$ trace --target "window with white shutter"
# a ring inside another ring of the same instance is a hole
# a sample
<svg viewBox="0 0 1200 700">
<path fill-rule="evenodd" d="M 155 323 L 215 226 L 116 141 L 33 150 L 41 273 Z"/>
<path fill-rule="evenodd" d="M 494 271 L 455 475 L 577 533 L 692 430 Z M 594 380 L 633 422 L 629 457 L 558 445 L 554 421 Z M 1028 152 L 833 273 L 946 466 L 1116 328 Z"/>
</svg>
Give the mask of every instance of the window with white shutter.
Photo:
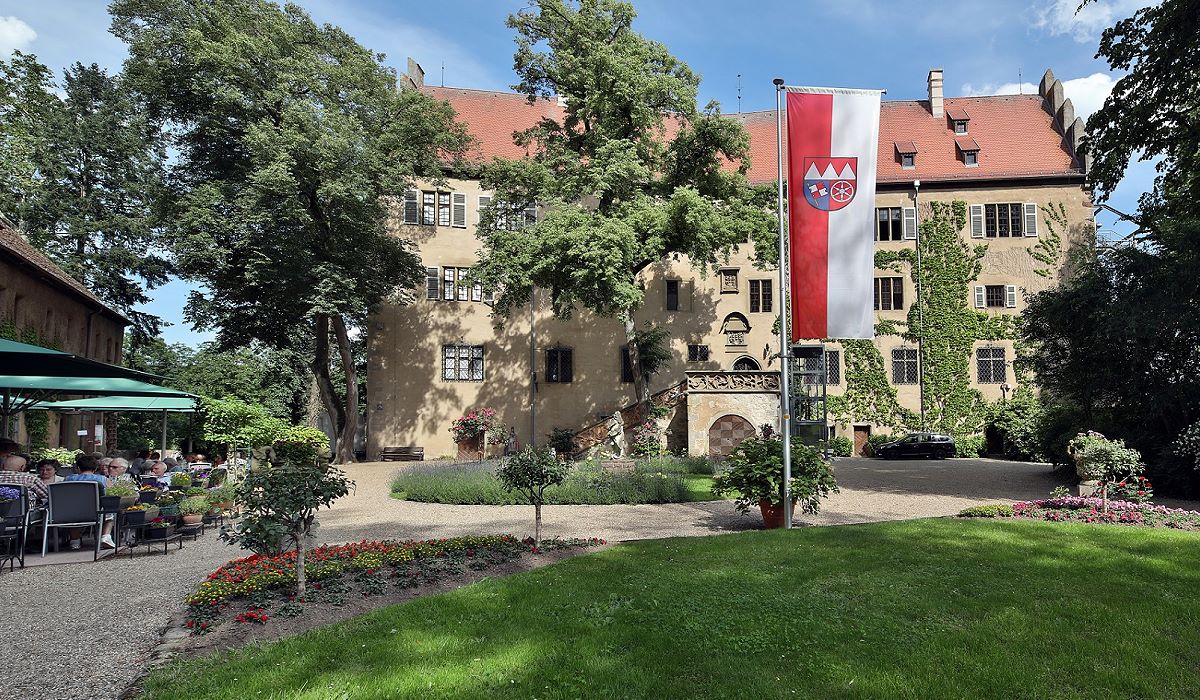
<svg viewBox="0 0 1200 700">
<path fill-rule="evenodd" d="M 1037 230 L 1037 205 L 1034 203 L 1024 203 L 1024 235 L 1027 237 L 1035 237 L 1038 235 Z"/>
<path fill-rule="evenodd" d="M 436 266 L 431 268 L 426 268 L 426 300 L 437 300 L 440 298 L 439 275 L 439 271 Z"/>
<path fill-rule="evenodd" d="M 903 208 L 903 218 L 904 238 L 908 240 L 915 240 L 917 237 L 917 229 L 916 208 Z"/>
<path fill-rule="evenodd" d="M 984 238 L 984 209 L 983 205 L 970 205 L 970 229 L 972 238 Z"/>
<path fill-rule="evenodd" d="M 453 203 L 452 227 L 465 228 L 467 224 L 467 215 L 466 211 L 467 207 L 467 198 L 465 194 L 461 193 L 452 193 Z"/>
<path fill-rule="evenodd" d="M 986 304 L 985 287 L 981 285 L 974 286 L 974 304 L 975 308 L 985 308 Z"/>
<path fill-rule="evenodd" d="M 414 190 L 404 192 L 403 209 L 403 224 L 416 225 L 420 223 L 419 210 L 418 192 Z"/>
<path fill-rule="evenodd" d="M 482 219 L 485 212 L 491 205 L 492 197 L 490 196 L 484 196 L 482 195 L 478 197 L 477 220 L 477 224 L 482 222 Z"/>
<path fill-rule="evenodd" d="M 1015 308 L 1017 295 L 1015 285 L 1006 285 L 1005 290 L 1005 306 L 1008 308 Z"/>
</svg>

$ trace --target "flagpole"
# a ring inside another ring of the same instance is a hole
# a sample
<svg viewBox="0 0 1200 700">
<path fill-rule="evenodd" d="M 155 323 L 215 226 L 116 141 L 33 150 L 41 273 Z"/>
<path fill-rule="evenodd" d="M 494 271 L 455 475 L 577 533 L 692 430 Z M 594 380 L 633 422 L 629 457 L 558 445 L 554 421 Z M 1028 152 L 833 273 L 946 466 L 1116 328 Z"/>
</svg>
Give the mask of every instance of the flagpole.
<svg viewBox="0 0 1200 700">
<path fill-rule="evenodd" d="M 782 97 L 784 89 L 784 79 L 776 78 L 773 82 L 776 88 L 777 106 L 777 191 L 780 320 L 780 403 L 783 473 L 781 493 L 784 516 L 784 528 L 790 529 L 792 525 L 792 512 L 790 486 L 791 474 L 791 433 L 789 360 L 790 356 L 790 332 L 789 313 L 790 291 L 787 282 L 788 257 L 785 242 L 787 231 L 785 220 L 785 201 L 783 173 L 783 132 Z"/>
</svg>

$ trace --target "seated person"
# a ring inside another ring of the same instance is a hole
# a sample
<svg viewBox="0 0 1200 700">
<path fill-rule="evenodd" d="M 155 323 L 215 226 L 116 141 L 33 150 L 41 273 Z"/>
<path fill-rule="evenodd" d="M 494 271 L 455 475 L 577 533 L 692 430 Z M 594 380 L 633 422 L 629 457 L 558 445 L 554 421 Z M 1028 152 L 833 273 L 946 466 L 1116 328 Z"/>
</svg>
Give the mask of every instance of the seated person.
<svg viewBox="0 0 1200 700">
<path fill-rule="evenodd" d="M 158 461 L 151 465 L 150 470 L 150 474 L 156 478 L 156 486 L 164 492 L 170 490 L 170 478 L 167 474 L 168 466 L 164 461 Z"/>
<path fill-rule="evenodd" d="M 131 461 L 128 470 L 131 475 L 138 476 L 142 473 L 143 469 L 149 466 L 147 462 L 150 454 L 149 450 L 142 450 L 137 453 L 135 458 Z"/>
<path fill-rule="evenodd" d="M 53 459 L 43 459 L 37 463 L 37 470 L 38 478 L 46 484 L 59 483 L 64 481 L 64 477 L 58 476 L 57 471 L 60 465 L 58 461 Z"/>
<path fill-rule="evenodd" d="M 11 453 L 3 459 L 0 471 L 0 485 L 8 485 L 25 486 L 31 498 L 44 503 L 48 496 L 46 484 L 37 476 L 25 470 L 27 462 L 25 458 Z"/>
<path fill-rule="evenodd" d="M 107 478 L 97 472 L 100 461 L 93 457 L 85 456 L 77 460 L 77 468 L 78 472 L 65 478 L 65 482 L 82 481 L 91 481 L 99 484 L 99 494 L 103 497 L 108 482 Z M 105 516 L 102 530 L 101 547 L 110 549 L 115 547 L 111 534 L 113 523 L 113 516 L 110 514 Z M 81 548 L 81 536 L 82 530 L 78 528 L 68 528 L 71 550 L 77 550 Z"/>
<path fill-rule="evenodd" d="M 189 463 L 171 458 L 166 458 L 162 462 L 167 465 L 169 472 L 189 472 Z"/>
<path fill-rule="evenodd" d="M 109 466 L 109 473 L 108 475 L 109 483 L 115 483 L 119 481 L 123 481 L 132 483 L 134 480 L 133 476 L 129 473 L 129 462 L 123 458 L 113 458 Z"/>
</svg>

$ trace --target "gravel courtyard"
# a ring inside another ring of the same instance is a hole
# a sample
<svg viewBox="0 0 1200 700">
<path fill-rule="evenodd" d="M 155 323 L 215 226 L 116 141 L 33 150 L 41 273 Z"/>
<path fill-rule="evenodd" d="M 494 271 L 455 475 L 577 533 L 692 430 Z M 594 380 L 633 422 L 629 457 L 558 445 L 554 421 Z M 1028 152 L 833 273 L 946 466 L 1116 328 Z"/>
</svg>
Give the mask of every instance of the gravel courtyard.
<svg viewBox="0 0 1200 700">
<path fill-rule="evenodd" d="M 0 575 L 0 596 L 7 619 L 0 649 L 0 683 L 8 696 L 95 700 L 117 697 L 140 672 L 168 617 L 182 607 L 182 599 L 212 570 L 242 553 L 218 540 L 211 530 L 203 538 L 169 554 L 69 565 L 32 567 Z M 951 515 L 971 504 L 1045 497 L 1058 482 L 1047 466 L 989 460 L 887 461 L 852 458 L 839 460 L 834 467 L 843 491 L 827 501 L 820 516 L 797 518 L 806 524 L 825 525 Z M 403 463 L 363 463 L 347 469 L 357 489 L 322 515 L 318 541 L 334 543 L 370 538 L 422 539 L 476 533 L 532 534 L 532 509 L 526 506 L 458 506 L 397 501 L 389 496 L 390 479 Z M 740 517 L 728 501 L 681 504 L 626 506 L 549 506 L 544 509 L 543 531 L 547 537 L 600 537 L 611 540 L 708 535 L 757 527 L 761 522 L 757 515 Z"/>
</svg>

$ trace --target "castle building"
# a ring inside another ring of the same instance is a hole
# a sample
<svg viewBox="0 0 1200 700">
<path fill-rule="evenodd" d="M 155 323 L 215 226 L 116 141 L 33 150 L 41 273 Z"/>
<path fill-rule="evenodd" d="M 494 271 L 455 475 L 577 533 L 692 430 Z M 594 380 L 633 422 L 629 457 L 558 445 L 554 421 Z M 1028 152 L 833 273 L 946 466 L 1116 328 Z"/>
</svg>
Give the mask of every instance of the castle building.
<svg viewBox="0 0 1200 700">
<path fill-rule="evenodd" d="M 456 454 L 450 422 L 472 408 L 492 407 L 525 445 L 557 428 L 579 432 L 583 446 L 604 439 L 606 420 L 636 399 L 624 356 L 622 324 L 581 311 L 565 321 L 552 317 L 547 295 L 536 293 L 529 308 L 497 323 L 485 292 L 461 281 L 476 261 L 480 244 L 473 231 L 491 198 L 478 181 L 450 175 L 444 184 L 408 192 L 395 216 L 395 233 L 415 242 L 426 267 L 426 282 L 410 303 L 384 306 L 371 319 L 368 342 L 367 453 L 373 460 L 385 446 L 420 446 L 428 457 Z M 881 106 L 875 230 L 876 251 L 913 250 L 921 222 L 931 215 L 930 202 L 965 202 L 961 242 L 985 250 L 963 303 L 989 315 L 1020 315 L 1027 296 L 1050 287 L 1066 273 L 1066 250 L 1094 234 L 1092 199 L 1085 184 L 1086 162 L 1079 148 L 1084 126 L 1050 70 L 1035 95 L 944 98 L 941 68 L 928 73 L 926 101 L 885 101 Z M 636 319 L 669 330 L 672 360 L 649 380 L 657 401 L 672 411 L 665 421 L 668 447 L 698 455 L 726 455 L 733 444 L 763 425 L 779 423 L 777 335 L 772 332 L 781 298 L 776 270 L 756 268 L 750 243 L 714 270 L 697 270 L 685 260 L 663 260 L 642 273 L 646 300 Z M 409 62 L 409 85 L 450 104 L 476 140 L 475 161 L 524 156 L 511 137 L 543 117 L 560 118 L 563 110 L 555 99 L 530 102 L 522 94 L 425 86 L 419 66 Z M 1019 385 L 1012 339 L 977 342 L 971 360 L 971 385 L 988 401 L 999 401 Z M 898 334 L 878 336 L 874 342 L 898 404 L 915 413 L 920 407 L 917 347 Z M 878 320 L 903 322 L 917 299 L 907 261 L 876 270 L 875 305 Z M 751 182 L 774 183 L 776 171 L 776 118 L 773 110 L 729 115 L 743 124 L 751 137 Z M 829 342 L 826 377 L 830 396 L 844 394 L 858 379 L 839 342 Z M 846 415 L 830 422 L 835 433 L 854 437 L 857 450 L 880 424 L 870 417 Z M 536 207 L 525 213 L 535 221 Z"/>
</svg>

